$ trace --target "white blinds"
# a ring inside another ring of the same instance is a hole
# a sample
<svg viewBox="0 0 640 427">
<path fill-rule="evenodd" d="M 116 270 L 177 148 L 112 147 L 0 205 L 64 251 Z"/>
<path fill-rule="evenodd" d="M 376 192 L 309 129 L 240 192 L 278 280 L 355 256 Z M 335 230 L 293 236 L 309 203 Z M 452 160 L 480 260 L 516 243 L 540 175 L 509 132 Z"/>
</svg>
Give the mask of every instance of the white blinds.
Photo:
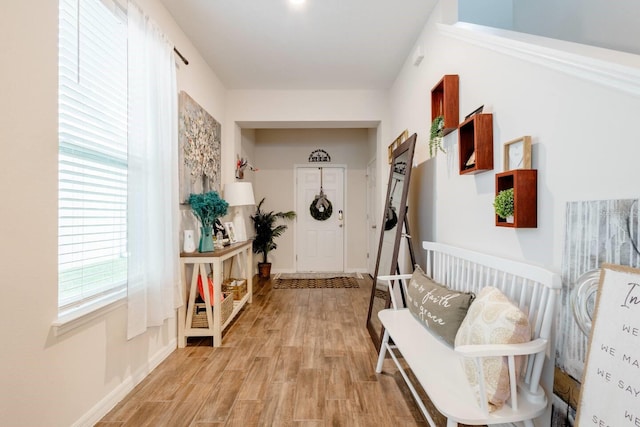
<svg viewBox="0 0 640 427">
<path fill-rule="evenodd" d="M 123 17 L 106 8 L 99 0 L 60 0 L 59 23 L 59 134 L 59 311 L 64 310 L 115 294 L 126 295 L 127 264 L 127 27 Z"/>
</svg>

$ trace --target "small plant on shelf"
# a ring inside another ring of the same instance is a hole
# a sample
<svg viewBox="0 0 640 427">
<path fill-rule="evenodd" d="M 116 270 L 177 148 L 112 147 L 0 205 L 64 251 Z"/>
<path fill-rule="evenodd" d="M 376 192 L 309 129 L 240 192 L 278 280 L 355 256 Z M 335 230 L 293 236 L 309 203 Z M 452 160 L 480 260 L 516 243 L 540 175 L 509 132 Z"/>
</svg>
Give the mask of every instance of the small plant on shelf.
<svg viewBox="0 0 640 427">
<path fill-rule="evenodd" d="M 445 150 L 443 149 L 442 142 L 444 134 L 444 115 L 439 115 L 433 119 L 431 124 L 429 146 L 429 154 L 431 158 L 436 155 L 438 151 L 446 154 Z"/>
<path fill-rule="evenodd" d="M 501 218 L 506 220 L 508 217 L 512 217 L 514 214 L 514 188 L 510 188 L 505 190 L 500 191 L 496 196 L 494 201 L 494 205 L 495 213 Z"/>
</svg>

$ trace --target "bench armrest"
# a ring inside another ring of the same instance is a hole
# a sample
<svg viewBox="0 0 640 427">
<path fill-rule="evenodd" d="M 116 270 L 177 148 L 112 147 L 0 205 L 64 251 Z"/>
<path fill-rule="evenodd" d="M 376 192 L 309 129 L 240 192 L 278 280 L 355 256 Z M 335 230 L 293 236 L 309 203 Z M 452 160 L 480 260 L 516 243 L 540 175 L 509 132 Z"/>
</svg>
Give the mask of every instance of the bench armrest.
<svg viewBox="0 0 640 427">
<path fill-rule="evenodd" d="M 532 341 L 516 344 L 498 344 L 476 345 L 463 345 L 454 347 L 456 352 L 466 357 L 508 356 L 514 356 L 535 354 L 546 350 L 548 341 L 544 339 L 539 338 Z"/>
<path fill-rule="evenodd" d="M 395 287 L 391 282 L 394 281 L 398 284 L 403 284 L 405 294 L 406 292 L 406 282 L 404 283 L 402 282 L 411 279 L 412 274 L 402 274 L 400 275 L 392 275 L 378 276 L 377 279 L 383 281 L 387 281 L 388 283 L 387 285 L 389 289 L 391 297 L 392 305 L 394 309 L 402 308 L 397 299 L 399 294 L 396 294 Z"/>
<path fill-rule="evenodd" d="M 510 405 L 515 411 L 519 407 L 517 389 L 518 380 L 517 376 L 519 375 L 516 369 L 516 356 L 525 356 L 538 354 L 542 353 L 547 349 L 548 340 L 539 338 L 525 343 L 511 344 L 467 345 L 458 346 L 453 350 L 459 354 L 466 357 L 474 358 L 479 374 L 479 378 L 478 383 L 481 396 L 484 396 L 487 385 L 485 383 L 486 379 L 483 373 L 483 367 L 482 358 L 487 357 L 507 357 L 508 361 L 508 377 L 511 399 Z M 540 389 L 536 386 L 529 387 L 528 390 L 534 398 L 539 398 L 545 394 L 540 395 Z M 481 405 L 482 409 L 487 412 L 488 408 L 486 400 L 482 400 Z"/>
<path fill-rule="evenodd" d="M 412 275 L 413 274 L 402 274 L 400 275 L 385 275 L 377 276 L 378 281 L 379 280 L 387 281 L 398 280 L 404 280 L 411 279 Z"/>
</svg>

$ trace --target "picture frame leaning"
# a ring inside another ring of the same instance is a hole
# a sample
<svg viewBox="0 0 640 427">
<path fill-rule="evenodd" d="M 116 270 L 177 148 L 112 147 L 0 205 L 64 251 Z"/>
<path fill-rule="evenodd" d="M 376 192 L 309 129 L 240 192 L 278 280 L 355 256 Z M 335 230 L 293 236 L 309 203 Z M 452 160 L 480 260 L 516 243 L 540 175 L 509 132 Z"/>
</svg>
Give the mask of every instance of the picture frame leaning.
<svg viewBox="0 0 640 427">
<path fill-rule="evenodd" d="M 230 243 L 235 243 L 237 242 L 237 238 L 235 230 L 234 223 L 232 222 L 224 222 L 224 227 Z"/>
</svg>

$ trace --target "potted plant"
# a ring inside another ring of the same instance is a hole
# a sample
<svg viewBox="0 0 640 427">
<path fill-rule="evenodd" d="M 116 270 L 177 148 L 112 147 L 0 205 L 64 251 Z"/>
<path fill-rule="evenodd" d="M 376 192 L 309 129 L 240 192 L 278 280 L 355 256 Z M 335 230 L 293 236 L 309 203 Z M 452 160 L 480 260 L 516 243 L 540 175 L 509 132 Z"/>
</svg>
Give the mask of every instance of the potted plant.
<svg viewBox="0 0 640 427">
<path fill-rule="evenodd" d="M 495 212 L 500 218 L 504 219 L 508 222 L 513 222 L 514 208 L 514 188 L 510 188 L 505 190 L 500 191 L 496 196 L 494 202 L 494 206 Z"/>
<path fill-rule="evenodd" d="M 199 220 L 201 224 L 201 232 L 199 244 L 199 252 L 210 252 L 214 250 L 212 231 L 215 223 L 218 218 L 227 214 L 228 203 L 220 197 L 217 192 L 213 191 L 202 194 L 190 194 L 188 201 L 195 215 Z"/>
<path fill-rule="evenodd" d="M 277 245 L 274 238 L 281 236 L 287 228 L 287 225 L 281 224 L 277 225 L 276 223 L 279 219 L 286 220 L 294 219 L 296 215 L 295 211 L 281 212 L 265 211 L 261 209 L 265 199 L 264 197 L 257 206 L 255 214 L 251 218 L 254 224 L 256 235 L 253 244 L 253 252 L 257 254 L 262 253 L 262 262 L 258 264 L 259 270 L 259 278 L 270 278 L 271 263 L 268 262 L 268 255 L 269 251 L 276 249 Z"/>
<path fill-rule="evenodd" d="M 439 115 L 433 119 L 431 124 L 429 146 L 429 154 L 431 158 L 436 155 L 438 151 L 440 151 L 446 154 L 445 150 L 443 149 L 442 142 L 444 134 L 444 115 Z"/>
</svg>

